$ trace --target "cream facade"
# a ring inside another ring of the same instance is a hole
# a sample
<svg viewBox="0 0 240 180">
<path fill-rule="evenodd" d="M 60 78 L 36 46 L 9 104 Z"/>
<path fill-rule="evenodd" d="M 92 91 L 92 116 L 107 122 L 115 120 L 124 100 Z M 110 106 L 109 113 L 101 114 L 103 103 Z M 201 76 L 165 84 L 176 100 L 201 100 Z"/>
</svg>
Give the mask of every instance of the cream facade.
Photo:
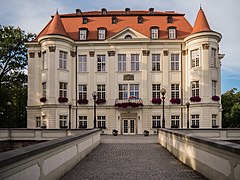
<svg viewBox="0 0 240 180">
<path fill-rule="evenodd" d="M 58 34 L 47 34 L 28 44 L 29 58 L 29 78 L 27 115 L 28 113 L 28 128 L 70 128 L 74 129 L 83 128 L 93 128 L 94 113 L 92 92 L 96 91 L 98 96 L 96 111 L 97 127 L 101 127 L 103 132 L 109 134 L 115 129 L 121 134 L 143 134 L 144 129 L 156 134 L 158 129 L 163 127 L 163 117 L 165 121 L 165 128 L 187 128 L 189 121 L 189 128 L 212 128 L 221 127 L 221 101 L 213 98 L 221 96 L 221 60 L 223 55 L 219 53 L 219 43 L 222 35 L 214 31 L 193 33 L 182 39 L 152 39 L 131 28 L 125 28 L 113 36 L 103 40 L 80 41 Z M 164 117 L 163 116 L 163 103 L 161 91 L 164 87 L 166 91 L 164 102 Z M 160 97 L 161 105 L 154 101 L 159 101 Z M 185 105 L 190 102 L 189 108 Z"/>
</svg>

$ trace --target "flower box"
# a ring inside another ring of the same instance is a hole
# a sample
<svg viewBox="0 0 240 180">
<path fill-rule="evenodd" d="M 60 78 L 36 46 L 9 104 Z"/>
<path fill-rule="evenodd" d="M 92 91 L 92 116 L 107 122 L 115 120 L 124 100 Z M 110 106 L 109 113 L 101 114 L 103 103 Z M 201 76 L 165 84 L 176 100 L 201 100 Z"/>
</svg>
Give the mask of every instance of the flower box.
<svg viewBox="0 0 240 180">
<path fill-rule="evenodd" d="M 40 100 L 40 102 L 46 102 L 47 101 L 46 97 L 41 97 Z"/>
<path fill-rule="evenodd" d="M 102 104 L 106 103 L 106 99 L 97 99 L 96 102 L 96 104 Z"/>
<path fill-rule="evenodd" d="M 190 98 L 190 101 L 193 102 L 200 102 L 201 100 L 202 99 L 198 96 L 194 96 Z"/>
<path fill-rule="evenodd" d="M 179 125 L 172 125 L 171 128 L 179 128 Z"/>
<path fill-rule="evenodd" d="M 161 128 L 161 126 L 154 126 L 153 124 L 152 128 Z"/>
<path fill-rule="evenodd" d="M 199 125 L 191 125 L 191 128 L 199 128 Z"/>
<path fill-rule="evenodd" d="M 161 99 L 159 98 L 153 98 L 152 101 L 153 104 L 161 104 Z"/>
<path fill-rule="evenodd" d="M 78 104 L 88 104 L 88 100 L 86 99 L 80 99 L 76 102 L 78 102 Z"/>
<path fill-rule="evenodd" d="M 182 101 L 178 98 L 173 98 L 169 101 L 173 104 L 180 104 L 181 102 Z"/>
<path fill-rule="evenodd" d="M 212 125 L 212 128 L 218 128 L 220 126 L 216 125 Z"/>
<path fill-rule="evenodd" d="M 212 100 L 215 101 L 219 101 L 220 99 L 220 97 L 218 96 L 212 96 Z"/>
<path fill-rule="evenodd" d="M 141 106 L 142 108 L 143 104 L 144 103 L 137 103 L 131 102 L 127 102 L 125 103 L 121 103 L 115 104 L 115 107 L 123 107 L 121 108 L 133 107 L 131 108 L 140 107 Z"/>
<path fill-rule="evenodd" d="M 67 126 L 60 126 L 61 129 L 67 129 L 69 127 Z"/>
<path fill-rule="evenodd" d="M 59 97 L 58 99 L 59 103 L 63 103 L 68 102 L 68 98 L 64 97 Z"/>
</svg>

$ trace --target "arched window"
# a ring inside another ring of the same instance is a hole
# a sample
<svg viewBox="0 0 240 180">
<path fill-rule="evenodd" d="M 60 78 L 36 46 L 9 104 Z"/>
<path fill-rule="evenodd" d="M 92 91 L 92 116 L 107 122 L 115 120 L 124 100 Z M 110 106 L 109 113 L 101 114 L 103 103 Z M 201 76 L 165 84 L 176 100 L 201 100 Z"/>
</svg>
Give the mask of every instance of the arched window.
<svg viewBox="0 0 240 180">
<path fill-rule="evenodd" d="M 131 35 L 127 35 L 126 34 L 125 39 L 132 39 L 132 36 Z"/>
</svg>

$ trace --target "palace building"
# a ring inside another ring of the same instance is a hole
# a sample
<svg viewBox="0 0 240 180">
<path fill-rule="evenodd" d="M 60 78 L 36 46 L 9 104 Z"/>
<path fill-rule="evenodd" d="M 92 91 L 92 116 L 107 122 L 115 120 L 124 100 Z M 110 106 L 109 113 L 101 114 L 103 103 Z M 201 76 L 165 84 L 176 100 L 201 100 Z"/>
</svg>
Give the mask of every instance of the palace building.
<svg viewBox="0 0 240 180">
<path fill-rule="evenodd" d="M 104 8 L 99 11 L 82 12 L 79 8 L 75 13 L 67 14 L 60 14 L 56 12 L 52 19 L 32 42 L 26 43 L 28 47 L 28 89 L 27 122 L 28 128 L 66 128 L 77 129 L 97 127 L 102 129 L 102 133 L 110 134 L 114 128 L 121 134 L 142 134 L 146 129 L 151 133 L 156 133 L 159 128 L 214 128 L 221 127 L 221 60 L 225 55 L 219 53 L 219 43 L 222 38 L 221 34 L 211 29 L 203 10 L 200 8 L 193 26 L 187 21 L 183 14 L 172 11 L 159 12 L 151 8 L 145 11 L 134 11 L 127 8 L 122 11 L 109 11 Z M 96 106 L 94 112 L 94 101 Z"/>
</svg>

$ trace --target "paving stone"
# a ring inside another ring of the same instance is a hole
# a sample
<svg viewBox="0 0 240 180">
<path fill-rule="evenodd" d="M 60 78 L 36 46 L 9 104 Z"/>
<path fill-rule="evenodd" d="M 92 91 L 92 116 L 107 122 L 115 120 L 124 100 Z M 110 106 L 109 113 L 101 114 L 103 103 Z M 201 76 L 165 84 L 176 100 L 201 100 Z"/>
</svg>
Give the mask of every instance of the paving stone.
<svg viewBox="0 0 240 180">
<path fill-rule="evenodd" d="M 164 180 L 170 180 L 172 179 L 177 180 L 207 179 L 183 164 L 173 156 L 165 149 L 160 145 L 156 143 L 131 143 L 130 141 L 127 143 L 123 143 L 122 140 L 127 137 L 121 137 L 115 138 L 113 142 L 111 139 L 112 143 L 102 141 L 100 145 L 81 161 L 68 173 L 61 180 L 67 180 L 71 179 L 76 180 L 85 179 L 93 180 L 97 179 L 102 180 L 118 179 L 133 180 L 145 180 L 149 179 Z M 132 138 L 134 142 L 134 139 L 147 138 L 142 136 L 137 136 Z M 148 137 L 154 139 L 156 137 Z M 107 137 L 108 141 L 111 138 Z"/>
</svg>

